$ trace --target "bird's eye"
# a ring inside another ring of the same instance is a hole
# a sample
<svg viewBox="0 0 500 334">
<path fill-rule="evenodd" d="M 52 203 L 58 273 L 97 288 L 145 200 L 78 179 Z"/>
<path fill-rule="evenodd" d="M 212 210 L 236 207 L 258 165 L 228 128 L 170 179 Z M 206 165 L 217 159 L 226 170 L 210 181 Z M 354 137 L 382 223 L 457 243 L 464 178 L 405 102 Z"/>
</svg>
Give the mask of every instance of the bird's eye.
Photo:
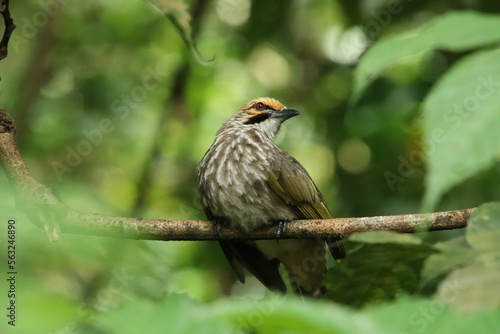
<svg viewBox="0 0 500 334">
<path fill-rule="evenodd" d="M 255 104 L 255 109 L 258 111 L 262 111 L 266 109 L 266 105 L 264 103 L 260 102 L 259 102 Z"/>
</svg>

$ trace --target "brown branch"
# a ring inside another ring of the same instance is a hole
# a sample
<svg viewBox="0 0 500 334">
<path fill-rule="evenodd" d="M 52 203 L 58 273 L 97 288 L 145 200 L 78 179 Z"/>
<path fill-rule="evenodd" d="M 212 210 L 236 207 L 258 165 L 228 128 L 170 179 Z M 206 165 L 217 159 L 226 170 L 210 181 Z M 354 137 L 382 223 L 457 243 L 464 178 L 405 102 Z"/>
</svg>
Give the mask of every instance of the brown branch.
<svg viewBox="0 0 500 334">
<path fill-rule="evenodd" d="M 276 239 L 276 227 L 265 228 L 246 234 L 227 228 L 222 228 L 220 237 L 216 235 L 211 222 L 207 221 L 163 220 L 107 216 L 85 213 L 68 208 L 68 213 L 65 218 L 65 224 L 61 226 L 63 232 L 78 234 L 84 234 L 150 240 L 208 240 L 231 239 Z M 339 235 L 346 237 L 358 232 L 378 230 L 386 230 L 404 233 L 412 233 L 425 230 L 444 230 L 462 228 L 466 227 L 468 218 L 474 209 L 465 209 L 460 210 L 434 213 L 354 218 L 338 218 L 322 220 L 298 220 L 289 223 L 281 239 L 292 239 L 326 237 L 335 237 Z"/>
<path fill-rule="evenodd" d="M 33 222 L 44 227 L 52 239 L 58 237 L 58 226 L 54 223 L 59 222 L 62 233 L 68 233 L 150 240 L 207 240 L 230 239 L 274 239 L 276 230 L 274 226 L 246 234 L 224 227 L 219 238 L 216 234 L 210 221 L 163 220 L 108 216 L 82 212 L 69 207 L 60 200 L 51 189 L 41 184 L 32 177 L 14 142 L 15 126 L 12 117 L 0 108 L 0 159 L 4 166 L 6 173 L 16 192 L 16 202 L 19 208 L 24 211 Z M 283 237 L 292 239 L 299 238 L 334 237 L 339 235 L 348 236 L 358 232 L 378 230 L 387 230 L 404 233 L 411 233 L 426 230 L 446 230 L 466 227 L 468 219 L 474 209 L 459 210 L 426 214 L 417 214 L 354 218 L 341 218 L 322 220 L 302 220 L 289 223 Z"/>
<path fill-rule="evenodd" d="M 16 27 L 10 15 L 9 6 L 9 0 L 2 0 L 2 3 L 0 9 L 2 13 L 3 18 L 5 27 L 4 33 L 1 41 L 0 42 L 0 60 L 6 58 L 8 54 L 8 44 L 12 33 Z"/>
</svg>

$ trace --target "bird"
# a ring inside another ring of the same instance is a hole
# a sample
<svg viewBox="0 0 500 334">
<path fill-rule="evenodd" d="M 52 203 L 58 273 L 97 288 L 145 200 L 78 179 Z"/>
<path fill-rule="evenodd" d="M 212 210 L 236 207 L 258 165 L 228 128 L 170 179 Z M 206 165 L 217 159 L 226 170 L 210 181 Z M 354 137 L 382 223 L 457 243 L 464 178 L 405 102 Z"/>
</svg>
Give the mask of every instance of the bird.
<svg viewBox="0 0 500 334">
<path fill-rule="evenodd" d="M 269 97 L 260 97 L 250 101 L 223 124 L 216 134 L 214 141 L 196 168 L 196 181 L 201 204 L 208 219 L 212 221 L 216 232 L 220 235 L 221 227 L 226 226 L 245 233 L 267 226 L 277 226 L 277 238 L 272 240 L 220 240 L 219 243 L 226 258 L 240 282 L 245 283 L 245 269 L 255 276 L 268 289 L 285 293 L 288 289 L 278 268 L 283 264 L 293 291 L 302 295 L 321 296 L 325 290 L 321 283 L 326 272 L 326 248 L 329 248 L 335 260 L 339 261 L 346 256 L 346 250 L 340 238 L 327 243 L 323 238 L 294 240 L 288 239 L 279 239 L 286 228 L 286 222 L 298 219 L 327 219 L 331 217 L 323 196 L 304 167 L 292 156 L 274 144 L 274 138 L 286 120 L 299 115 L 299 111 L 288 108 L 277 100 Z"/>
</svg>

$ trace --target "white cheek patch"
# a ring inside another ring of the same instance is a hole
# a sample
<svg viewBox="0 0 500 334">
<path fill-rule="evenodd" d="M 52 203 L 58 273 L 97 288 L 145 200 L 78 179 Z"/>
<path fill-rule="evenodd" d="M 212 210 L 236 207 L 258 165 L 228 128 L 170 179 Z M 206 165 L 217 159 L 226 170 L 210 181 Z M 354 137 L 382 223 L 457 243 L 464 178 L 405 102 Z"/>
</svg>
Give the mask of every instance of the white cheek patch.
<svg viewBox="0 0 500 334">
<path fill-rule="evenodd" d="M 255 124 L 255 128 L 259 130 L 262 133 L 268 138 L 272 140 L 273 140 L 280 127 L 282 123 L 281 119 L 275 118 L 269 118 L 267 120 L 257 124 Z"/>
</svg>

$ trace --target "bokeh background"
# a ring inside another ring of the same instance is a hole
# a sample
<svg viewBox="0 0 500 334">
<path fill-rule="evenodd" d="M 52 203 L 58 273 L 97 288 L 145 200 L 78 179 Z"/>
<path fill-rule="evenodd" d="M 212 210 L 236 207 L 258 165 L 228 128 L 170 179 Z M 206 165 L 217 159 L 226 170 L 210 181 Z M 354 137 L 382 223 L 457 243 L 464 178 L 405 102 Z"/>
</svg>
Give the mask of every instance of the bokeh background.
<svg viewBox="0 0 500 334">
<path fill-rule="evenodd" d="M 358 59 L 372 44 L 389 35 L 410 31 L 452 10 L 470 10 L 487 13 L 499 13 L 500 2 L 492 0 L 422 1 L 260 1 L 236 0 L 164 2 L 178 28 L 158 9 L 145 1 L 27 1 L 11 3 L 11 12 L 17 26 L 11 41 L 8 58 L 1 62 L 0 103 L 16 119 L 18 145 L 32 173 L 39 181 L 55 189 L 67 204 L 79 210 L 104 214 L 169 219 L 205 219 L 197 198 L 194 176 L 196 165 L 212 142 L 218 127 L 249 100 L 259 96 L 273 96 L 289 107 L 300 110 L 302 115 L 286 123 L 276 140 L 278 145 L 296 157 L 307 169 L 325 196 L 334 217 L 386 215 L 420 212 L 424 190 L 425 163 L 411 164 L 402 182 L 388 183 L 387 172 L 397 173 L 411 153 L 422 151 L 421 101 L 441 75 L 466 54 L 441 50 L 419 54 L 392 65 L 382 77 L 376 79 L 355 105 L 347 105 Z M 18 223 L 19 319 L 25 333 L 105 333 L 96 323 L 100 315 L 114 310 L 131 301 L 151 301 L 160 305 L 172 292 L 203 304 L 235 297 L 261 297 L 267 291 L 251 277 L 246 285 L 237 283 L 216 242 L 146 242 L 64 234 L 59 242 L 49 244 L 46 235 L 27 220 L 16 208 L 12 190 L 4 174 L 0 173 L 0 205 L 2 220 L 13 217 Z M 495 165 L 456 187 L 445 195 L 436 209 L 449 210 L 471 207 L 500 198 L 499 165 Z M 463 230 L 422 235 L 430 244 L 462 235 Z M 182 35 L 192 34 L 197 50 L 183 42 Z M 1 297 L 6 289 L 4 280 L 0 282 Z"/>
</svg>

